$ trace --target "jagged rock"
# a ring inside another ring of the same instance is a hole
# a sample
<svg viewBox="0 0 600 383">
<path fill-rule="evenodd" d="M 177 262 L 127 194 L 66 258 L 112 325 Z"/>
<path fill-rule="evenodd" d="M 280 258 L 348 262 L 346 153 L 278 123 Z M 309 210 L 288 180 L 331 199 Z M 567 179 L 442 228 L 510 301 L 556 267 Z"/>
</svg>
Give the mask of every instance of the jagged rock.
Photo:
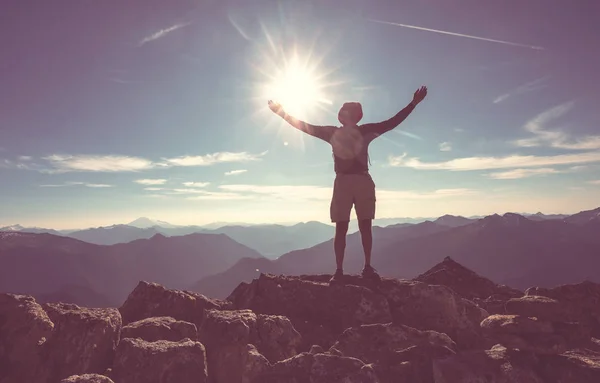
<svg viewBox="0 0 600 383">
<path fill-rule="evenodd" d="M 377 376 L 370 365 L 366 365 L 360 360 L 355 358 L 331 355 L 329 354 L 317 354 L 315 355 L 305 352 L 286 360 L 275 363 L 267 372 L 260 375 L 251 382 L 254 383 L 379 383 Z"/>
<path fill-rule="evenodd" d="M 463 298 L 447 287 L 440 285 L 429 285 L 423 282 L 391 279 L 385 279 L 380 283 L 379 292 L 385 296 L 389 304 L 394 322 L 406 325 L 421 330 L 431 330 L 447 334 L 455 341 L 459 348 L 464 349 L 481 347 L 484 343 L 480 326 L 481 321 L 488 316 L 487 312 L 472 302 Z"/>
<path fill-rule="evenodd" d="M 322 346 L 316 345 L 314 345 L 310 347 L 309 353 L 315 355 L 313 354 L 318 354 L 325 353 L 325 351 Z"/>
<path fill-rule="evenodd" d="M 195 324 L 177 320 L 171 317 L 153 317 L 134 322 L 124 326 L 121 332 L 121 338 L 139 338 L 151 342 L 159 340 L 178 341 L 187 338 L 194 340 L 198 340 L 198 332 Z"/>
<path fill-rule="evenodd" d="M 246 354 L 244 370 L 242 374 L 242 379 L 237 381 L 235 380 L 231 381 L 232 383 L 239 382 L 244 383 L 248 383 L 252 382 L 259 376 L 263 374 L 268 371 L 272 364 L 261 354 L 259 352 L 254 345 L 248 343 L 246 350 L 247 354 Z M 216 380 L 210 379 L 214 382 Z"/>
<path fill-rule="evenodd" d="M 489 350 L 480 350 L 464 352 L 445 358 L 434 360 L 433 365 L 435 383 L 453 383 L 457 382 L 490 383 L 593 383 L 600 381 L 600 354 L 566 353 L 562 355 L 540 355 L 508 349 L 499 345 Z"/>
<path fill-rule="evenodd" d="M 74 375 L 67 378 L 61 380 L 61 383 L 115 383 L 111 379 L 105 376 L 96 374 L 85 374 L 83 375 Z"/>
<path fill-rule="evenodd" d="M 154 342 L 148 342 L 141 339 L 126 338 L 121 340 L 118 346 L 113 367 L 113 380 L 118 383 L 162 383 L 166 382 L 189 383 L 207 383 L 207 378 L 205 348 L 201 343 L 186 339 L 176 342 L 162 340 Z"/>
<path fill-rule="evenodd" d="M 384 295 L 376 293 L 371 289 L 358 285 L 332 286 L 325 282 L 307 280 L 301 277 L 277 276 L 262 274 L 250 284 L 243 283 L 235 289 L 228 299 L 238 309 L 250 309 L 257 313 L 265 314 L 282 315 L 290 319 L 295 329 L 302 333 L 303 343 L 299 350 L 306 351 L 313 345 L 318 344 L 325 347 L 330 347 L 336 337 L 346 328 L 369 323 L 386 323 L 392 320 L 388 303 Z"/>
<path fill-rule="evenodd" d="M 392 324 L 373 324 L 347 329 L 333 346 L 345 356 L 357 358 L 366 363 L 372 364 L 381 382 L 387 382 L 408 381 L 412 383 L 433 382 L 432 371 L 432 359 L 455 354 L 456 344 L 447 335 L 431 331 L 421 331 L 404 325 Z"/>
<path fill-rule="evenodd" d="M 112 363 L 119 338 L 122 324 L 121 316 L 117 309 L 106 308 L 98 309 L 83 308 L 73 304 L 57 303 L 49 303 L 42 306 L 55 326 L 52 336 L 44 347 L 48 367 L 47 374 L 50 383 L 73 375 L 91 373 L 103 373 Z"/>
<path fill-rule="evenodd" d="M 559 321 L 571 322 L 572 321 L 578 321 L 577 316 L 567 310 L 566 307 L 556 300 L 548 297 L 531 295 L 529 295 L 519 298 L 514 298 L 507 301 L 505 305 L 505 310 L 506 314 L 526 316 L 527 317 L 535 317 L 542 320 Z"/>
<path fill-rule="evenodd" d="M 257 315 L 250 310 L 227 311 L 211 310 L 206 312 L 206 318 L 199 332 L 199 338 L 206 348 L 208 368 L 212 382 L 241 382 L 245 379 L 250 379 L 245 374 L 249 372 L 256 373 L 255 369 L 248 370 L 248 357 L 254 357 L 255 362 L 257 357 L 248 351 L 248 344 L 254 344 L 256 348 L 268 361 L 273 362 L 286 359 L 296 354 L 296 350 L 301 340 L 301 336 L 292 326 L 288 319 L 281 316 Z M 265 363 L 259 361 L 261 366 Z"/>
<path fill-rule="evenodd" d="M 39 371 L 42 360 L 40 352 L 45 342 L 51 337 L 54 325 L 42 307 L 30 296 L 0 293 L 0 383 L 28 383 L 40 380 L 35 374 Z"/>
<path fill-rule="evenodd" d="M 418 276 L 415 280 L 433 285 L 443 285 L 448 287 L 463 297 L 471 300 L 475 298 L 485 299 L 491 296 L 502 297 L 507 299 L 524 296 L 524 293 L 516 289 L 503 285 L 496 284 L 490 280 L 479 275 L 449 257 L 445 257 L 443 261 L 439 263 L 424 273 Z"/>
<path fill-rule="evenodd" d="M 534 317 L 527 317 L 515 315 L 492 315 L 481 322 L 481 326 L 486 332 L 490 338 L 508 348 L 526 351 L 530 351 L 541 354 L 560 354 L 571 348 L 574 348 L 590 342 L 589 332 L 588 334 L 577 323 L 557 322 L 552 322 L 538 319 Z"/>
<path fill-rule="evenodd" d="M 600 284 L 587 281 L 580 283 L 563 285 L 553 288 L 531 287 L 526 292 L 527 296 L 535 295 L 549 297 L 558 301 L 563 305 L 566 311 L 570 312 L 577 317 L 579 322 L 586 326 L 590 331 L 592 336 L 600 339 Z"/>
<path fill-rule="evenodd" d="M 147 318 L 168 316 L 178 320 L 194 323 L 198 328 L 201 326 L 204 316 L 204 311 L 210 309 L 227 309 L 230 304 L 219 300 L 210 299 L 201 294 L 187 291 L 174 290 L 168 289 L 159 284 L 140 281 L 136 287 L 130 294 L 119 310 L 123 318 L 124 325 Z"/>
<path fill-rule="evenodd" d="M 498 296 L 492 295 L 485 299 L 473 298 L 472 301 L 485 310 L 491 315 L 498 314 L 506 314 L 506 310 L 505 307 L 507 300 L 505 296 Z"/>
<path fill-rule="evenodd" d="M 530 355 L 521 355 L 513 356 L 505 347 L 496 346 L 489 350 L 479 350 L 463 352 L 455 355 L 433 361 L 433 374 L 435 383 L 529 383 L 548 383 L 539 376 L 534 370 L 535 364 Z"/>
</svg>

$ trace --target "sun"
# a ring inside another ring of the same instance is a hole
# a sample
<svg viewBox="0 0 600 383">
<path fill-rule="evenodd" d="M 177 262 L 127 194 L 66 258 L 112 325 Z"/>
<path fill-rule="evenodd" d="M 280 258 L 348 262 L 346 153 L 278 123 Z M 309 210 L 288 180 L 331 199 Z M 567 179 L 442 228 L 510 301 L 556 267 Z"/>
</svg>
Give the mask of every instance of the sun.
<svg viewBox="0 0 600 383">
<path fill-rule="evenodd" d="M 324 93 L 325 85 L 320 80 L 322 77 L 312 68 L 308 65 L 303 64 L 298 57 L 293 57 L 291 60 L 287 61 L 283 67 L 277 69 L 269 76 L 269 80 L 264 86 L 264 97 L 280 103 L 289 114 L 296 116 L 300 118 L 304 118 L 315 112 L 325 104 L 331 104 Z"/>
</svg>

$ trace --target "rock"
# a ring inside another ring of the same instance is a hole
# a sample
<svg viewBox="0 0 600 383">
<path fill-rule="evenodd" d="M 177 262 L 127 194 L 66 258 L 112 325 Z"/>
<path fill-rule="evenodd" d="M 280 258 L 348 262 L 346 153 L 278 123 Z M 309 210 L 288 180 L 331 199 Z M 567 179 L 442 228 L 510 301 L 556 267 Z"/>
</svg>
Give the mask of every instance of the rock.
<svg viewBox="0 0 600 383">
<path fill-rule="evenodd" d="M 318 344 L 327 348 L 331 346 L 337 336 L 343 332 L 346 328 L 369 323 L 386 323 L 392 320 L 388 303 L 384 295 L 375 292 L 367 287 L 354 285 L 337 286 L 331 286 L 326 282 L 320 282 L 302 279 L 304 277 L 277 276 L 261 274 L 259 278 L 248 284 L 240 284 L 227 299 L 238 309 L 250 309 L 257 313 L 275 315 L 282 315 L 289 318 L 294 328 L 302 334 L 303 342 L 299 351 L 307 351 L 313 345 Z"/>
<path fill-rule="evenodd" d="M 248 383 L 255 381 L 257 377 L 261 376 L 268 371 L 271 366 L 271 364 L 263 355 L 259 353 L 255 346 L 251 344 L 248 344 L 246 350 L 245 364 L 244 369 L 241 375 L 241 380 L 237 381 L 230 381 L 233 383 L 235 382 Z"/>
<path fill-rule="evenodd" d="M 443 261 L 439 263 L 424 273 L 414 279 L 431 285 L 442 285 L 450 288 L 464 298 L 471 300 L 475 298 L 485 299 L 491 296 L 502 297 L 505 299 L 524 296 L 524 293 L 516 289 L 503 285 L 496 284 L 490 280 L 479 275 L 449 257 L 445 257 Z"/>
<path fill-rule="evenodd" d="M 198 340 L 198 334 L 196 326 L 192 323 L 177 320 L 171 317 L 154 317 L 140 320 L 129 324 L 123 327 L 121 334 L 121 338 L 139 338 L 151 342 L 159 340 L 178 341 L 187 338 L 194 340 Z"/>
<path fill-rule="evenodd" d="M 199 338 L 206 348 L 208 369 L 212 382 L 241 382 L 250 378 L 246 375 L 249 371 L 255 374 L 255 369 L 248 370 L 248 357 L 259 358 L 248 350 L 248 344 L 256 345 L 256 353 L 260 353 L 267 361 L 274 362 L 288 358 L 296 354 L 296 350 L 301 341 L 301 336 L 292 326 L 288 319 L 281 316 L 257 315 L 250 310 L 229 311 L 211 310 L 206 312 L 206 318 L 199 332 Z M 264 365 L 263 361 L 259 361 L 259 365 Z"/>
<path fill-rule="evenodd" d="M 313 354 L 318 354 L 325 353 L 325 351 L 322 346 L 316 345 L 312 345 L 309 351 L 309 353 L 315 355 Z M 341 356 L 341 353 L 340 354 Z"/>
<path fill-rule="evenodd" d="M 0 382 L 22 383 L 38 382 L 40 378 L 36 376 L 42 362 L 41 353 L 42 347 L 52 335 L 54 324 L 40 305 L 30 296 L 0 293 Z"/>
<path fill-rule="evenodd" d="M 600 339 L 600 284 L 587 281 L 577 284 L 571 284 L 563 285 L 552 288 L 533 287 L 526 290 L 526 295 L 545 296 L 559 301 L 564 307 L 565 311 L 572 313 L 582 325 L 588 328 L 592 336 Z"/>
<path fill-rule="evenodd" d="M 421 331 L 404 325 L 392 324 L 374 324 L 347 329 L 340 337 L 333 347 L 341 352 L 345 356 L 356 358 L 368 364 L 372 364 L 381 382 L 409 381 L 414 383 L 423 382 L 433 382 L 432 371 L 432 359 L 455 354 L 456 344 L 447 335 L 431 331 Z"/>
<path fill-rule="evenodd" d="M 489 350 L 483 351 L 479 350 L 466 352 L 434 361 L 433 366 L 435 383 L 473 382 L 498 383 L 594 383 L 600 381 L 600 354 L 567 353 L 560 355 L 539 355 L 513 350 L 500 346 L 496 346 Z"/>
<path fill-rule="evenodd" d="M 168 316 L 178 320 L 194 323 L 198 329 L 201 325 L 204 317 L 204 311 L 210 309 L 226 309 L 230 307 L 230 303 L 222 301 L 210 299 L 201 294 L 185 291 L 167 289 L 160 284 L 141 281 L 131 293 L 123 304 L 119 309 L 123 318 L 124 325 L 147 318 Z"/>
<path fill-rule="evenodd" d="M 162 340 L 154 342 L 148 342 L 141 339 L 126 338 L 121 340 L 118 346 L 113 367 L 113 380 L 118 383 L 163 383 L 167 382 L 188 383 L 207 383 L 207 378 L 205 348 L 201 343 L 187 339 L 176 342 Z"/>
<path fill-rule="evenodd" d="M 589 336 L 577 323 L 553 322 L 515 315 L 492 315 L 481 322 L 481 326 L 490 338 L 508 348 L 534 352 L 541 354 L 560 354 L 573 347 L 577 347 L 590 341 Z"/>
<path fill-rule="evenodd" d="M 83 375 L 74 375 L 67 378 L 61 380 L 61 383 L 115 383 L 111 379 L 105 376 L 96 374 L 85 374 Z"/>
<path fill-rule="evenodd" d="M 100 309 L 84 308 L 73 304 L 57 303 L 50 303 L 42 305 L 55 326 L 51 339 L 46 343 L 44 350 L 49 368 L 47 374 L 50 382 L 54 382 L 67 377 L 78 374 L 103 373 L 112 363 L 117 345 L 119 340 L 122 323 L 120 314 L 117 309 L 105 308 Z"/>
<path fill-rule="evenodd" d="M 578 321 L 578 318 L 566 309 L 566 307 L 556 300 L 548 297 L 531 295 L 528 295 L 520 298 L 514 298 L 507 301 L 505 305 L 505 310 L 506 314 L 511 314 L 529 317 L 535 317 L 542 320 L 559 321 L 564 321 L 568 322 L 573 321 Z"/>
<path fill-rule="evenodd" d="M 472 302 L 461 297 L 449 288 L 439 285 L 429 285 L 423 282 L 391 279 L 386 279 L 381 282 L 379 290 L 386 297 L 390 307 L 394 323 L 403 324 L 421 330 L 432 330 L 449 335 L 456 343 L 460 349 L 465 349 L 482 347 L 484 343 L 480 326 L 481 321 L 488 316 L 487 312 Z"/>
<path fill-rule="evenodd" d="M 471 299 L 475 303 L 480 307 L 487 311 L 490 315 L 499 314 L 506 314 L 505 306 L 507 301 L 506 297 L 491 296 L 485 299 L 475 298 Z"/>
<path fill-rule="evenodd" d="M 433 374 L 435 383 L 548 383 L 535 372 L 535 360 L 530 355 L 515 353 L 516 356 L 512 356 L 510 351 L 500 346 L 496 346 L 489 350 L 480 350 L 468 351 L 433 361 Z"/>
<path fill-rule="evenodd" d="M 376 375 L 371 366 L 364 364 L 360 359 L 324 354 L 318 354 L 302 353 L 298 355 L 286 360 L 278 362 L 271 367 L 267 372 L 257 377 L 252 383 L 367 383 L 380 383 Z"/>
</svg>

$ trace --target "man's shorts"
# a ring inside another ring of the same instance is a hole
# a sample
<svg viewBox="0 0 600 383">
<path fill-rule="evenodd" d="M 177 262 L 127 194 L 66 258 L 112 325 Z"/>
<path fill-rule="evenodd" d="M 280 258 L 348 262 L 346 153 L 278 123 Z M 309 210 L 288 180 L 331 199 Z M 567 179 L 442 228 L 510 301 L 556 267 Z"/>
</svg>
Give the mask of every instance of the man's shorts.
<svg viewBox="0 0 600 383">
<path fill-rule="evenodd" d="M 375 219 L 375 207 L 376 203 L 375 186 L 373 179 L 367 172 L 360 174 L 337 174 L 334 182 L 333 193 L 330 208 L 331 222 L 345 222 L 350 221 L 351 210 L 354 205 L 356 214 L 358 220 L 371 219 Z"/>
</svg>

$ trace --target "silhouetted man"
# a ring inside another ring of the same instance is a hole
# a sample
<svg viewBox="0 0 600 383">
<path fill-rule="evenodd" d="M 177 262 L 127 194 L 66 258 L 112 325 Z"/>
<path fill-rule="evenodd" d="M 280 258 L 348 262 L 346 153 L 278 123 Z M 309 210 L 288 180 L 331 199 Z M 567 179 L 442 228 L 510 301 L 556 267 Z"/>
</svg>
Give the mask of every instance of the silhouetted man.
<svg viewBox="0 0 600 383">
<path fill-rule="evenodd" d="M 354 206 L 359 226 L 365 258 L 362 276 L 377 280 L 381 279 L 371 264 L 372 236 L 372 221 L 375 217 L 376 196 L 374 183 L 369 173 L 368 146 L 370 142 L 382 134 L 393 129 L 403 122 L 414 109 L 427 95 L 427 87 L 421 87 L 414 93 L 413 100 L 403 109 L 391 118 L 383 122 L 358 125 L 363 116 L 361 103 L 353 102 L 344 103 L 337 115 L 342 127 L 312 125 L 287 114 L 281 105 L 270 100 L 268 104 L 271 110 L 277 114 L 294 127 L 308 134 L 321 139 L 331 144 L 334 158 L 334 169 L 336 174 L 330 208 L 330 219 L 336 226 L 334 242 L 337 269 L 332 277 L 331 282 L 339 281 L 343 275 L 343 262 L 347 235 L 352 207 Z"/>
</svg>

